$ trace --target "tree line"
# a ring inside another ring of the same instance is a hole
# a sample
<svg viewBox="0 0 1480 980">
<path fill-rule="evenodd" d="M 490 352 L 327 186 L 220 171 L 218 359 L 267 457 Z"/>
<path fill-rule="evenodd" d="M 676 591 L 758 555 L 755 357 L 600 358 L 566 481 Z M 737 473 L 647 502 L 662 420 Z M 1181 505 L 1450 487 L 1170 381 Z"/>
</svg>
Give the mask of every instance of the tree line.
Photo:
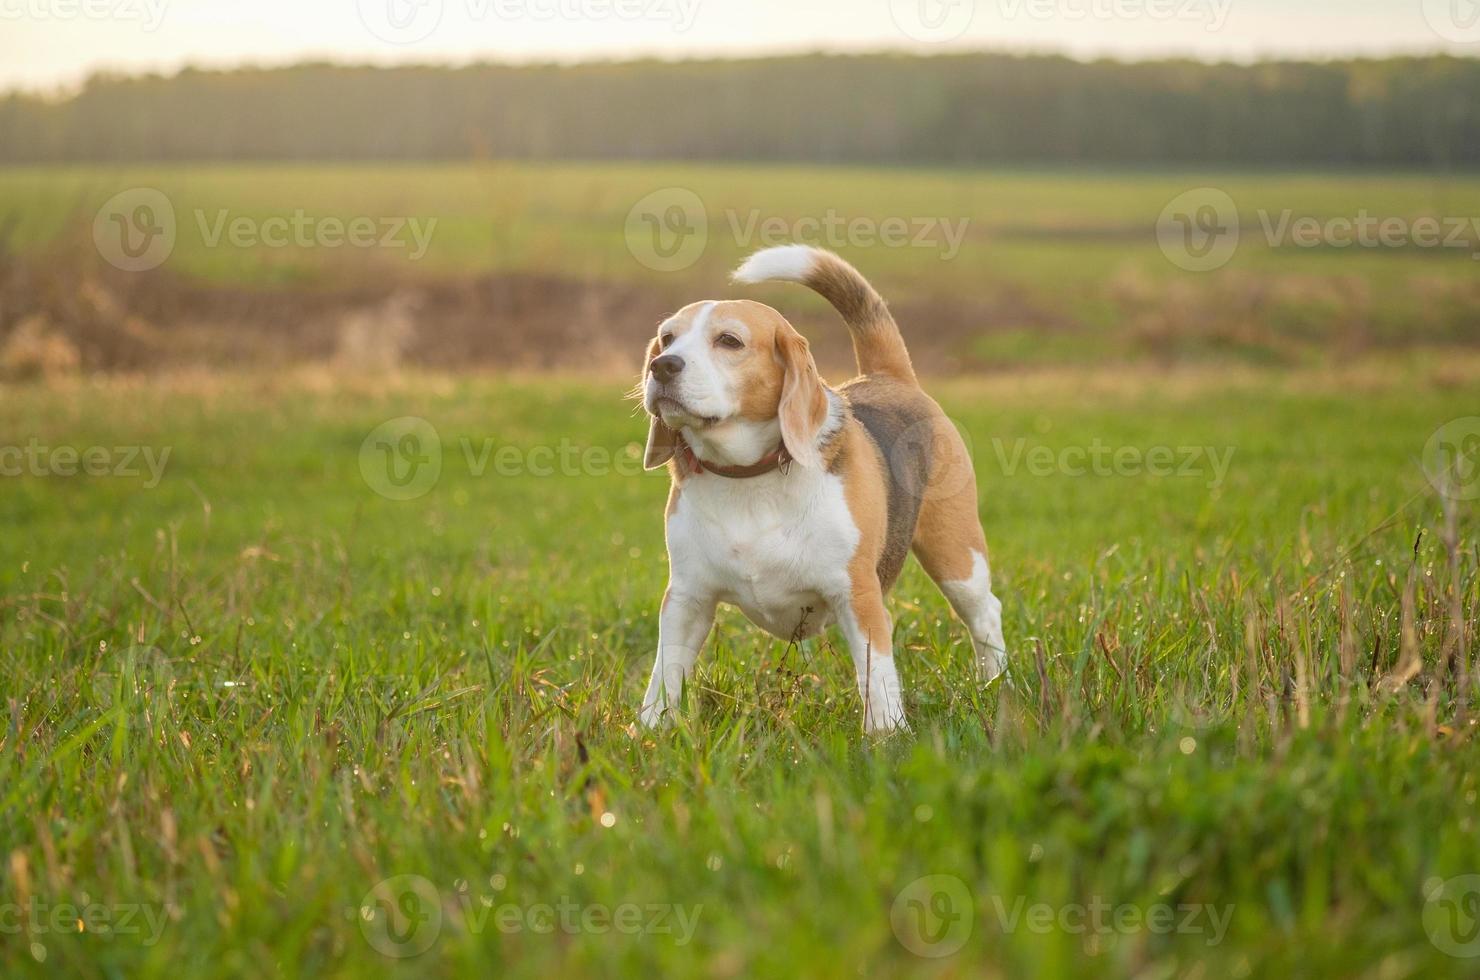
<svg viewBox="0 0 1480 980">
<path fill-rule="evenodd" d="M 274 69 L 184 70 L 171 76 L 96 76 L 66 99 L 14 93 L 0 98 L 0 163 L 253 160 L 666 159 L 964 166 L 1029 164 L 1139 166 L 1338 167 L 1466 169 L 1480 168 L 1480 59 L 1438 57 L 1216 65 L 1181 59 L 1134 63 L 977 53 L 948 55 L 821 55 L 673 62 L 653 60 L 572 65 L 367 67 L 314 63 Z"/>
</svg>

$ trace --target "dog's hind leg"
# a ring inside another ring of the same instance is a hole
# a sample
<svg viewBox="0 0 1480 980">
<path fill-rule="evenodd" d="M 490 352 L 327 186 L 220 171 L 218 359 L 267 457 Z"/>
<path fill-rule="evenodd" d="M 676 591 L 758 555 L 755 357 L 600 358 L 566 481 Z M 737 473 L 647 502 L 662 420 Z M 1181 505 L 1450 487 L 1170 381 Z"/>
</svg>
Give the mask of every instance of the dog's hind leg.
<svg viewBox="0 0 1480 980">
<path fill-rule="evenodd" d="M 1007 653 L 1002 624 L 1002 603 L 992 590 L 990 569 L 985 550 L 973 551 L 970 557 L 970 571 L 964 577 L 948 578 L 944 574 L 932 576 L 956 613 L 968 627 L 975 651 L 975 661 L 979 679 L 984 683 L 993 680 L 1007 669 Z M 917 551 L 924 566 L 926 559 Z M 949 574 L 960 575 L 959 569 Z"/>
<path fill-rule="evenodd" d="M 978 677 L 986 683 L 1007 669 L 1007 651 L 1002 629 L 1002 604 L 993 591 L 985 539 L 977 511 L 976 483 L 965 448 L 958 435 L 948 426 L 942 430 L 944 452 L 939 459 L 930 486 L 925 490 L 912 550 L 929 576 L 935 581 L 972 636 Z"/>
</svg>

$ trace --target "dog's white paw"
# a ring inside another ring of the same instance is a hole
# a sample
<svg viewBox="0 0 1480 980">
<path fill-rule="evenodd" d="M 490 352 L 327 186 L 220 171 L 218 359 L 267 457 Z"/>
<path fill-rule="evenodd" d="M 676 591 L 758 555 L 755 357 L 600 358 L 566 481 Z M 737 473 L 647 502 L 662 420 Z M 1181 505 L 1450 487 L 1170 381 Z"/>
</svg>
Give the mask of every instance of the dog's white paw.
<svg viewBox="0 0 1480 980">
<path fill-rule="evenodd" d="M 1004 683 L 1011 683 L 1008 674 L 1007 656 L 1005 648 L 994 649 L 984 645 L 977 650 L 976 665 L 977 678 L 980 686 L 985 687 L 1001 677 Z"/>
<path fill-rule="evenodd" d="M 875 683 L 865 698 L 864 725 L 867 734 L 885 734 L 908 729 L 899 686 L 896 679 L 892 685 Z"/>
<path fill-rule="evenodd" d="M 895 712 L 868 712 L 865 719 L 865 732 L 870 735 L 888 735 L 893 733 L 909 731 L 909 727 L 902 710 Z"/>
<path fill-rule="evenodd" d="M 654 701 L 643 705 L 639 713 L 639 723 L 643 728 L 651 731 L 665 728 L 670 726 L 672 722 L 671 711 L 658 701 Z"/>
</svg>

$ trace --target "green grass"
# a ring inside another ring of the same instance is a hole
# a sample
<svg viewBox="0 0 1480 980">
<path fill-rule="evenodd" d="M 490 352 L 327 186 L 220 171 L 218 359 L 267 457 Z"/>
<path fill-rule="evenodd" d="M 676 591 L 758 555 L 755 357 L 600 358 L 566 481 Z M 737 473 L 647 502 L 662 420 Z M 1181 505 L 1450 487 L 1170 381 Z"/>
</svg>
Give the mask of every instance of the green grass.
<svg viewBox="0 0 1480 980">
<path fill-rule="evenodd" d="M 304 210 L 309 216 L 436 218 L 436 236 L 423 264 L 432 269 L 520 268 L 629 278 L 647 275 L 625 248 L 622 232 L 629 210 L 647 194 L 666 189 L 691 189 L 704 204 L 711 244 L 702 261 L 722 270 L 760 244 L 760 221 L 825 217 L 830 211 L 845 219 L 938 218 L 967 222 L 967 248 L 958 260 L 941 261 L 946 249 L 932 246 L 877 247 L 887 273 L 913 277 L 925 272 L 939 283 L 972 283 L 983 271 L 1045 285 L 1113 272 L 1129 255 L 1151 259 L 1175 275 L 1158 251 L 1154 229 L 1163 208 L 1182 192 L 1203 187 L 1221 188 L 1233 198 L 1252 241 L 1243 262 L 1255 267 L 1287 266 L 1292 261 L 1312 272 L 1353 261 L 1353 251 L 1288 248 L 1269 254 L 1259 214 L 1354 218 L 1363 210 L 1377 217 L 1480 216 L 1480 178 L 1470 176 L 1202 173 L 1126 173 L 896 170 L 783 166 L 652 164 L 527 164 L 493 162 L 476 165 L 247 165 L 26 168 L 0 169 L 0 212 L 15 220 L 14 241 L 30 247 L 62 234 L 80 217 L 88 222 L 110 196 L 133 187 L 154 187 L 174 205 L 180 238 L 171 266 L 190 273 L 251 280 L 279 264 L 334 268 L 335 248 L 256 249 L 208 244 L 201 227 L 211 228 L 220 209 L 258 220 Z M 1438 267 L 1441 274 L 1465 275 L 1471 251 L 1445 248 L 1422 253 L 1389 249 L 1372 267 L 1401 266 L 1396 275 Z M 809 233 L 822 245 L 828 233 L 816 228 Z M 835 247 L 849 248 L 845 229 Z"/>
<path fill-rule="evenodd" d="M 1480 369 L 1414 362 L 1334 373 L 1064 374 L 932 386 L 972 438 L 1016 681 L 978 691 L 964 632 L 913 564 L 891 600 L 913 733 L 877 742 L 864 736 L 846 657 L 829 641 L 789 649 L 724 613 L 676 730 L 653 737 L 630 727 L 656 640 L 665 477 L 629 473 L 643 427 L 620 398 L 625 381 L 412 378 L 384 384 L 333 382 L 319 376 L 94 382 L 2 391 L 4 444 L 170 448 L 163 478 L 33 475 L 0 479 L 0 656 L 8 715 L 0 750 L 0 872 L 7 909 L 66 903 L 149 910 L 158 936 L 26 925 L 0 934 L 0 974 L 97 976 L 572 974 L 1122 976 L 1470 976 L 1480 960 L 1451 958 L 1429 939 L 1445 908 L 1424 898 L 1433 881 L 1480 872 L 1478 703 L 1457 697 L 1449 602 L 1459 597 L 1473 657 L 1478 568 L 1473 503 L 1458 504 L 1456 547 L 1445 549 L 1443 509 L 1417 462 L 1432 431 L 1476 406 Z M 1232 449 L 1226 476 L 1083 475 L 1006 466 L 1020 441 L 1025 453 L 1094 445 Z M 423 497 L 399 502 L 375 494 L 362 476 L 360 446 L 380 422 L 411 414 L 434 424 L 444 448 L 441 478 Z M 576 930 L 502 932 L 497 923 L 566 901 L 590 908 L 681 906 L 693 935 Z M 440 903 L 442 926 L 409 933 L 431 948 L 404 961 L 377 952 L 376 883 L 402 874 L 424 877 Z M 918 947 L 910 900 L 956 917 L 931 922 L 965 945 L 940 960 L 915 956 L 891 925 Z M 555 474 L 475 472 L 485 440 Z M 1127 908 L 1100 930 L 1076 931 L 1075 905 Z M 1197 932 L 1121 925 L 1167 906 Z M 603 453 L 561 472 L 561 441 Z M 1423 668 L 1406 685 L 1380 682 L 1413 656 Z M 945 874 L 942 899 L 912 881 Z M 1034 905 L 1069 917 L 1039 928 Z"/>
<path fill-rule="evenodd" d="M 944 296 L 988 301 L 994 313 L 965 313 L 1009 331 L 1018 315 L 1029 330 L 1050 322 L 1070 328 L 1079 359 L 1097 359 L 1125 334 L 1210 331 L 1213 346 L 1236 346 L 1254 331 L 1261 345 L 1277 349 L 1304 338 L 1325 349 L 1357 337 L 1366 342 L 1474 342 L 1479 299 L 1475 291 L 1480 179 L 1473 176 L 1197 173 L 1046 173 L 653 164 L 487 164 L 472 165 L 244 166 L 0 169 L 0 213 L 15 247 L 31 251 L 70 237 L 90 244 L 93 216 L 112 195 L 131 188 L 154 187 L 170 198 L 179 236 L 165 269 L 218 284 L 294 285 L 380 278 L 456 277 L 475 272 L 527 272 L 577 281 L 607 280 L 671 287 L 687 295 L 710 295 L 742 257 L 760 246 L 797 237 L 835 248 L 859 264 L 893 302 L 930 301 Z M 313 219 L 367 217 L 435 221 L 424 258 L 411 261 L 411 248 L 241 247 L 208 241 L 221 213 L 258 223 L 300 212 Z M 1186 273 L 1161 253 L 1155 230 L 1164 208 L 1181 193 L 1210 186 L 1231 197 L 1243 230 L 1238 250 L 1225 267 L 1206 273 Z M 1287 210 L 1294 219 L 1457 219 L 1470 248 L 1269 246 L 1263 225 L 1278 226 Z M 629 213 L 650 194 L 665 193 L 652 208 L 657 218 L 678 191 L 691 191 L 703 205 L 704 246 L 683 269 L 655 272 L 629 248 L 630 230 L 645 239 L 641 214 L 628 226 Z M 938 231 L 923 245 L 885 245 L 840 227 L 832 233 L 799 222 L 831 216 L 844 221 L 905 221 L 912 243 L 917 221 L 943 220 L 965 230 L 954 255 Z M 759 230 L 777 221 L 774 240 Z"/>
</svg>

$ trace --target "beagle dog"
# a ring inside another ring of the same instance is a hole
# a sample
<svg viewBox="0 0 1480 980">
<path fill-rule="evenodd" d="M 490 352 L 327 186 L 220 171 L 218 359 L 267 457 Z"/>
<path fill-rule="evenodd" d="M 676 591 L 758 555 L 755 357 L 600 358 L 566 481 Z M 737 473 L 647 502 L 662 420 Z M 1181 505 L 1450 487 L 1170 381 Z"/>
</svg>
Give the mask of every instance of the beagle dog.
<svg viewBox="0 0 1480 980">
<path fill-rule="evenodd" d="M 795 642 L 836 623 L 845 638 L 854 664 L 867 732 L 883 732 L 906 726 L 892 644 L 892 623 L 884 601 L 911 550 L 971 632 L 979 678 L 991 681 L 1007 666 L 999 599 L 993 594 L 986 546 L 978 515 L 976 480 L 964 441 L 935 401 L 920 386 L 898 327 L 880 296 L 852 266 L 830 252 L 798 244 L 759 251 L 733 273 L 735 282 L 793 281 L 819 292 L 840 313 L 851 333 L 860 376 L 835 389 L 821 381 L 807 342 L 778 311 L 750 299 L 691 303 L 663 322 L 649 348 L 640 390 L 650 421 L 644 467 L 669 466 L 672 483 L 665 516 L 670 579 L 661 607 L 658 652 L 639 717 L 646 726 L 658 726 L 678 700 L 722 601 L 737 606 L 754 623 L 780 639 Z"/>
</svg>

